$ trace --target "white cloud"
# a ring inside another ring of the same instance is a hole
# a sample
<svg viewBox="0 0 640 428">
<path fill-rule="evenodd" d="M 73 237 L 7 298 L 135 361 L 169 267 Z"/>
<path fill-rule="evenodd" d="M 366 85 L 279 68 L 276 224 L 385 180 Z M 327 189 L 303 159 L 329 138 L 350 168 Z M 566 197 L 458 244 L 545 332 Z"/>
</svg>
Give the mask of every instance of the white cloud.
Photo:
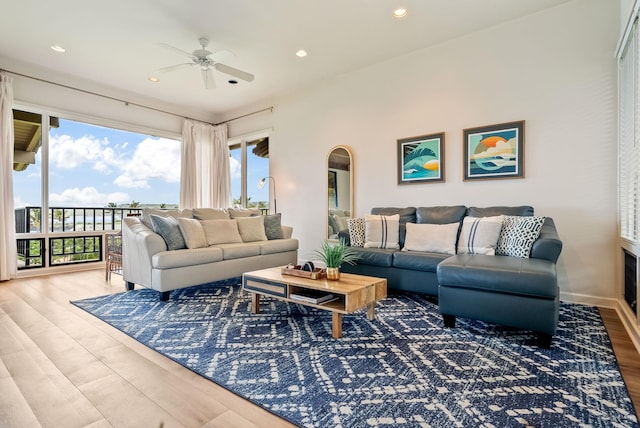
<svg viewBox="0 0 640 428">
<path fill-rule="evenodd" d="M 161 138 L 158 139 L 148 138 L 138 144 L 132 159 L 119 165 L 122 171 L 121 175 L 115 179 L 114 183 L 119 186 L 133 188 L 149 188 L 148 179 L 159 178 L 170 183 L 179 183 L 180 179 L 180 174 L 181 144 L 179 141 Z"/>
<path fill-rule="evenodd" d="M 239 161 L 233 157 L 230 157 L 229 161 L 230 165 L 230 176 L 232 179 L 241 177 L 241 165 Z"/>
<path fill-rule="evenodd" d="M 130 202 L 130 197 L 127 193 L 121 192 L 115 192 L 107 194 L 101 193 L 94 187 L 86 187 L 84 188 L 75 188 L 65 189 L 61 194 L 51 193 L 49 200 L 51 206 L 72 206 L 99 207 L 106 206 L 110 201 L 119 204 Z"/>
<path fill-rule="evenodd" d="M 93 162 L 106 162 L 112 159 L 107 153 L 114 151 L 108 147 L 102 148 L 109 144 L 106 138 L 100 139 L 90 136 L 85 136 L 75 139 L 68 135 L 60 135 L 51 137 L 50 146 L 50 161 L 55 167 L 67 169 L 75 168 L 84 163 Z"/>
</svg>

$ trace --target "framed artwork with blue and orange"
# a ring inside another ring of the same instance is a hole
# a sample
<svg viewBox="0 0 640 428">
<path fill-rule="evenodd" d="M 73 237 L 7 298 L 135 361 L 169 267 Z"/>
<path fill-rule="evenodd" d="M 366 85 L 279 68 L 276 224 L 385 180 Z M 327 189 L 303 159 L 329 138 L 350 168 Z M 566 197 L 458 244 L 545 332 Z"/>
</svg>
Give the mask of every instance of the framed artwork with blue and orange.
<svg viewBox="0 0 640 428">
<path fill-rule="evenodd" d="M 524 121 L 517 121 L 508 123 L 465 129 L 464 134 L 464 162 L 463 166 L 464 172 L 464 180 L 510 178 L 524 178 Z"/>
<path fill-rule="evenodd" d="M 398 156 L 398 184 L 424 183 L 433 182 L 444 182 L 444 132 L 434 134 L 405 138 L 397 140 Z"/>
</svg>

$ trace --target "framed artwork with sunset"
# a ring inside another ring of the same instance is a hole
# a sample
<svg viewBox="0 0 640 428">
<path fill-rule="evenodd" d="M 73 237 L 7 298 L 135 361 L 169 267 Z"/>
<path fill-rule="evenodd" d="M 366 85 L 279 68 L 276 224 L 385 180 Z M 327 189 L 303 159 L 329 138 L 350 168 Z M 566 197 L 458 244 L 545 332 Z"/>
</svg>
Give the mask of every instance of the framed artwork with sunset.
<svg viewBox="0 0 640 428">
<path fill-rule="evenodd" d="M 398 158 L 398 184 L 424 183 L 433 182 L 444 182 L 444 132 L 435 134 L 399 139 L 397 140 Z"/>
<path fill-rule="evenodd" d="M 466 129 L 464 131 L 464 162 L 463 166 L 464 172 L 464 180 L 494 179 L 507 178 L 524 178 L 524 121 L 513 122 Z"/>
</svg>

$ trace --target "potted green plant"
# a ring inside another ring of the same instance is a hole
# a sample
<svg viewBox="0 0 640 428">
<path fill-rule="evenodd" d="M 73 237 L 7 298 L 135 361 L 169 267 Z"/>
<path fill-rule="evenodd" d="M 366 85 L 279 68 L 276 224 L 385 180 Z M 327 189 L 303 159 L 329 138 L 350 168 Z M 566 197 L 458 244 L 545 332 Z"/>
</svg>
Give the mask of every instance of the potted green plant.
<svg viewBox="0 0 640 428">
<path fill-rule="evenodd" d="M 347 245 L 343 238 L 338 241 L 326 240 L 321 244 L 321 248 L 319 250 L 315 250 L 314 253 L 325 263 L 327 270 L 327 279 L 334 280 L 338 280 L 340 276 L 339 268 L 340 268 L 344 262 L 355 266 L 358 255 L 354 249 Z"/>
</svg>

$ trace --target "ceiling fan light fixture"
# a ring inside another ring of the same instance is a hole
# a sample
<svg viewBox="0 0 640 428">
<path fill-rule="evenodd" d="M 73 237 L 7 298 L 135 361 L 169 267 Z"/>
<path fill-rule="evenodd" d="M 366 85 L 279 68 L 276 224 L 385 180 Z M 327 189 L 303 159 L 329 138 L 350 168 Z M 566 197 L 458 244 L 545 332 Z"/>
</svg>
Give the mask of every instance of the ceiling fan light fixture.
<svg viewBox="0 0 640 428">
<path fill-rule="evenodd" d="M 66 49 L 61 46 L 55 44 L 50 46 L 51 49 L 56 52 L 62 53 L 66 52 Z"/>
<path fill-rule="evenodd" d="M 301 49 L 300 49 L 296 52 L 296 56 L 302 58 L 307 56 L 307 52 L 305 50 Z"/>
<path fill-rule="evenodd" d="M 396 18 L 402 18 L 406 16 L 408 12 L 406 8 L 401 7 L 396 9 L 393 12 L 393 16 Z"/>
</svg>

